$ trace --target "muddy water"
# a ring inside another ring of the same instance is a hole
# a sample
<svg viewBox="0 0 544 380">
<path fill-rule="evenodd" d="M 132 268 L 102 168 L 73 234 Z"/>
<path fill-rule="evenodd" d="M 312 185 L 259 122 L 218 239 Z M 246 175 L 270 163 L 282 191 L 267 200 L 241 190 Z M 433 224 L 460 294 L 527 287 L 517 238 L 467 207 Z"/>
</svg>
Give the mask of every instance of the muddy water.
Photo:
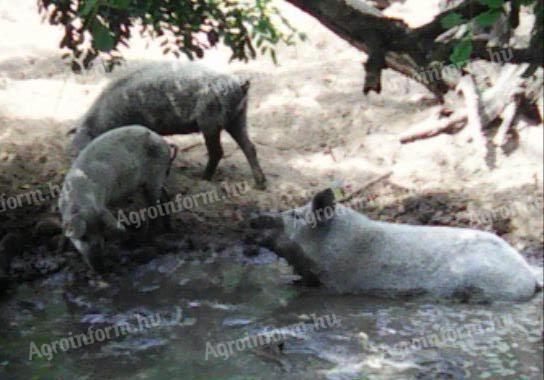
<svg viewBox="0 0 544 380">
<path fill-rule="evenodd" d="M 473 305 L 432 302 L 424 299 L 388 300 L 351 296 L 333 296 L 320 289 L 310 289 L 293 285 L 293 276 L 288 266 L 265 249 L 249 260 L 242 255 L 240 246 L 215 255 L 183 254 L 162 256 L 123 275 L 117 275 L 92 284 L 78 284 L 71 275 L 60 273 L 47 279 L 19 286 L 11 296 L 0 301 L 0 379 L 344 379 L 541 379 L 543 373 L 542 292 L 530 302 L 518 304 Z"/>
</svg>

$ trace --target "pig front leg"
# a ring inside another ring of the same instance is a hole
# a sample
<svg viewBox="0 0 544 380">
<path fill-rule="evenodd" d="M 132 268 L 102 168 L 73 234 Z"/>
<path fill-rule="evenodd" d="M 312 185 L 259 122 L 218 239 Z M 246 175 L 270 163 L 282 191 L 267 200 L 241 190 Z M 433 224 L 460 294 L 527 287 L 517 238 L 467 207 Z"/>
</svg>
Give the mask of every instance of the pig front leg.
<svg viewBox="0 0 544 380">
<path fill-rule="evenodd" d="M 81 254 L 84 262 L 92 274 L 93 273 L 97 273 L 98 271 L 103 269 L 102 256 L 104 245 L 99 242 L 88 243 L 79 239 L 75 239 L 71 238 L 72 243 Z"/>
<path fill-rule="evenodd" d="M 267 229 L 262 231 L 257 239 L 257 244 L 272 250 L 277 256 L 285 259 L 288 263 L 301 278 L 301 282 L 307 286 L 317 286 L 321 285 L 320 276 L 321 273 L 317 264 L 313 259 L 304 254 L 304 251 L 295 243 L 291 241 L 285 234 L 273 229 L 279 226 L 278 221 L 273 218 L 265 216 L 261 216 L 251 221 L 252 228 L 259 229 Z"/>
<path fill-rule="evenodd" d="M 304 252 L 296 243 L 290 242 L 288 238 L 284 235 L 280 235 L 275 237 L 272 241 L 268 240 L 269 246 L 278 256 L 282 257 L 294 268 L 295 272 L 301 276 L 303 284 L 307 286 L 318 286 L 321 284 L 319 267 L 313 259 L 304 254 Z"/>
<path fill-rule="evenodd" d="M 161 218 L 163 225 L 164 230 L 167 232 L 173 232 L 173 226 L 172 228 L 171 218 L 169 215 L 165 215 L 165 216 Z M 170 202 L 171 199 L 165 187 L 161 187 L 161 202 L 163 205 L 169 202 Z"/>
<path fill-rule="evenodd" d="M 146 201 L 149 206 L 157 206 L 157 204 L 163 205 L 168 202 L 169 202 L 169 198 L 168 194 L 163 186 L 158 183 L 156 184 L 152 184 L 144 185 L 143 189 L 143 193 Z M 172 227 L 169 214 L 165 214 L 159 218 L 161 223 L 164 230 L 168 232 L 172 230 Z M 149 221 L 146 220 L 145 235 L 147 235 L 149 231 Z"/>
<path fill-rule="evenodd" d="M 64 251 L 68 246 L 69 239 L 63 234 L 61 234 L 59 239 L 58 242 L 56 250 L 56 254 L 62 254 Z"/>
<path fill-rule="evenodd" d="M 93 241 L 90 245 L 89 251 L 87 255 L 87 263 L 91 268 L 93 272 L 98 273 L 104 272 L 106 268 L 104 263 L 105 243 L 104 239 L 105 238 L 101 237 L 96 240 L 98 241 Z"/>
<path fill-rule="evenodd" d="M 93 264 L 90 259 L 90 255 L 88 251 L 84 250 L 81 252 L 83 259 L 83 260 L 87 267 L 92 273 L 96 273 L 96 270 Z"/>
</svg>

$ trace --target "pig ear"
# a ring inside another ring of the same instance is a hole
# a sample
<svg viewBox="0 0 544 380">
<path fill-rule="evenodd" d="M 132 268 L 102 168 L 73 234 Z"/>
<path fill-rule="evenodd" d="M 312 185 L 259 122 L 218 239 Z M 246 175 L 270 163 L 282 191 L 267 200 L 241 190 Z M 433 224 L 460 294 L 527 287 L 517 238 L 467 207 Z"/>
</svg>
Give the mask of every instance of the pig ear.
<svg viewBox="0 0 544 380">
<path fill-rule="evenodd" d="M 312 201 L 312 210 L 314 213 L 319 212 L 323 214 L 325 209 L 329 209 L 331 211 L 335 211 L 335 197 L 334 193 L 332 189 L 329 188 L 323 191 L 322 191 L 315 195 Z"/>
</svg>

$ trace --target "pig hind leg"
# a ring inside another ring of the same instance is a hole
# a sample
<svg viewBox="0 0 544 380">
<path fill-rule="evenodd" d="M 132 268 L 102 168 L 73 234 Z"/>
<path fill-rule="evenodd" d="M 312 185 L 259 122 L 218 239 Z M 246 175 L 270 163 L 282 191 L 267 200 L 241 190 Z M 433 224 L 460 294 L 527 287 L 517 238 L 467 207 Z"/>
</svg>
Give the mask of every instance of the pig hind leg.
<svg viewBox="0 0 544 380">
<path fill-rule="evenodd" d="M 203 175 L 203 179 L 210 180 L 215 172 L 219 163 L 223 156 L 223 151 L 220 140 L 220 131 L 216 130 L 212 132 L 204 132 L 204 135 L 209 157 L 207 165 Z"/>
<path fill-rule="evenodd" d="M 266 188 L 266 179 L 264 174 L 258 162 L 256 150 L 254 144 L 250 140 L 246 128 L 238 128 L 228 128 L 227 131 L 233 138 L 241 148 L 248 161 L 252 171 L 256 184 L 256 188 L 263 190 Z"/>
</svg>

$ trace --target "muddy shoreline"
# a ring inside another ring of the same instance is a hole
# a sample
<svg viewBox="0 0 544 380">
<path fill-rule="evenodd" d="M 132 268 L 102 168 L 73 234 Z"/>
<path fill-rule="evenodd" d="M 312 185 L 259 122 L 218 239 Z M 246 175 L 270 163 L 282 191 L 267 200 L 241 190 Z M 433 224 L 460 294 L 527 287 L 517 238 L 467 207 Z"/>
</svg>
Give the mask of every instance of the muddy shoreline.
<svg viewBox="0 0 544 380">
<path fill-rule="evenodd" d="M 203 206 L 197 210 L 185 210 L 173 215 L 174 230 L 168 233 L 159 233 L 150 239 L 142 238 L 140 230 L 133 228 L 124 242 L 118 242 L 110 246 L 110 251 L 106 256 L 106 274 L 125 273 L 136 265 L 147 262 L 161 255 L 183 251 L 197 252 L 204 257 L 213 255 L 233 246 L 243 246 L 244 255 L 251 256 L 258 250 L 256 233 L 249 225 L 250 218 L 263 211 L 275 211 L 298 206 L 307 200 L 308 192 L 299 197 L 292 193 L 286 193 L 278 199 L 248 187 L 236 199 L 230 198 Z M 56 202 L 54 190 L 61 186 L 61 182 L 49 184 L 43 191 L 26 189 L 20 200 L 30 200 L 29 194 L 40 193 L 37 199 L 44 200 L 37 205 L 20 203 L 14 210 L 8 206 L 0 215 L 0 257 L 3 263 L 3 283 L 11 286 L 49 276 L 60 272 L 73 274 L 81 278 L 89 278 L 86 268 L 78 252 L 69 244 L 59 250 L 62 236 Z M 512 237 L 512 220 L 515 216 L 516 209 L 476 209 L 473 201 L 465 195 L 431 191 L 416 195 L 385 180 L 375 185 L 364 194 L 350 200 L 349 205 L 377 220 L 418 225 L 435 225 L 477 228 L 494 232 L 516 246 L 524 248 L 520 251 L 533 265 L 542 262 L 544 250 L 542 240 Z M 210 182 L 207 187 L 222 193 L 222 185 Z M 530 186 L 524 189 L 529 200 L 533 190 Z M 212 218 L 200 217 L 207 213 L 212 214 Z M 5 199 L 16 198 L 8 195 Z M 531 212 L 539 211 L 535 208 Z"/>
</svg>

